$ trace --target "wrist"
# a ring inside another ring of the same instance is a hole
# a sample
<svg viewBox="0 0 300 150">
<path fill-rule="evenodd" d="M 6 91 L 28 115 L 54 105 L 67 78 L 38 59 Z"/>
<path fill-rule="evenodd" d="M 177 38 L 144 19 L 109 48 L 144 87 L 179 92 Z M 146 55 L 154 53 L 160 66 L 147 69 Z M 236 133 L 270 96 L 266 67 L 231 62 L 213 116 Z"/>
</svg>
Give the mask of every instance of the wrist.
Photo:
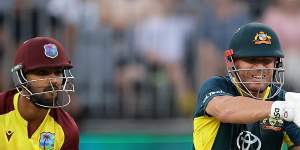
<svg viewBox="0 0 300 150">
<path fill-rule="evenodd" d="M 289 102 L 283 101 L 274 101 L 271 108 L 270 117 L 278 120 L 281 119 L 283 119 L 287 121 L 293 121 L 294 119 L 295 111 L 294 113 L 293 105 L 288 103 Z"/>
</svg>

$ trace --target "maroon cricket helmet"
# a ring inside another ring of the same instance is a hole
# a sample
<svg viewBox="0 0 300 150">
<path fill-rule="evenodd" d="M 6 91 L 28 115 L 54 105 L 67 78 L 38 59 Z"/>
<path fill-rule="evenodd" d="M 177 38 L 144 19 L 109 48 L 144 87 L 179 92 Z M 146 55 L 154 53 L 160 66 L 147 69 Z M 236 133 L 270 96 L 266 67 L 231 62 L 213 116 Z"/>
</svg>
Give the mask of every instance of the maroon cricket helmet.
<svg viewBox="0 0 300 150">
<path fill-rule="evenodd" d="M 53 68 L 58 67 L 67 68 L 71 68 L 73 67 L 70 60 L 69 59 L 66 55 L 64 48 L 58 41 L 52 38 L 48 37 L 36 37 L 28 40 L 23 43 L 17 50 L 14 64 L 15 66 L 20 65 L 24 73 L 26 73 L 29 71 L 37 69 L 46 68 Z"/>
</svg>

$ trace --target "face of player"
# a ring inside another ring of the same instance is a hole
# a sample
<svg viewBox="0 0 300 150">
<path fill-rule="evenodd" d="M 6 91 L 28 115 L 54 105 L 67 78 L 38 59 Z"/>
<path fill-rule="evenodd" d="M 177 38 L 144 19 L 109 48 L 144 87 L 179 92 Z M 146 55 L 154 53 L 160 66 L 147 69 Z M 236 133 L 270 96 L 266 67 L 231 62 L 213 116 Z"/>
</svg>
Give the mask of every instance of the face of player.
<svg viewBox="0 0 300 150">
<path fill-rule="evenodd" d="M 251 83 L 245 83 L 245 86 L 249 89 L 251 93 L 255 93 L 264 91 L 268 85 L 269 84 L 265 82 L 271 82 L 272 80 L 274 70 L 270 69 L 275 67 L 275 58 L 271 57 L 261 57 L 257 58 L 244 58 L 235 60 L 235 64 L 238 70 L 239 69 L 250 69 L 252 70 L 239 71 L 239 74 L 242 82 L 253 82 Z M 258 83 L 258 82 L 262 82 L 263 83 Z"/>
<path fill-rule="evenodd" d="M 54 87 L 55 90 L 60 89 L 61 89 L 62 81 L 64 80 L 60 77 L 63 77 L 63 69 L 57 68 L 47 68 L 45 69 L 38 69 L 27 73 L 26 77 L 28 81 L 33 81 L 35 82 L 30 82 L 29 87 L 32 92 L 33 93 L 37 93 L 51 91 L 52 91 Z M 50 102 L 57 97 L 57 93 L 55 92 L 49 92 L 47 93 L 46 93 L 39 95 L 40 98 L 49 102 Z"/>
</svg>

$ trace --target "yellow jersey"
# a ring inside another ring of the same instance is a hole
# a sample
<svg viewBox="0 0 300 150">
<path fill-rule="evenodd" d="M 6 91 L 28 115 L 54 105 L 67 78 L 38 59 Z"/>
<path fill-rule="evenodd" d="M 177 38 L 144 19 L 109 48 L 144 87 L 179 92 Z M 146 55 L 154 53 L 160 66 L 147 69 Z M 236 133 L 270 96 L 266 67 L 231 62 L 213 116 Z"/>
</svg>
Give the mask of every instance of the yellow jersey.
<svg viewBox="0 0 300 150">
<path fill-rule="evenodd" d="M 31 136 L 29 136 L 28 131 L 27 125 L 28 123 L 20 114 L 17 106 L 20 94 L 16 90 L 12 90 L 0 94 L 0 149 L 3 150 L 67 150 L 78 150 L 79 142 L 79 130 L 75 122 L 71 116 L 66 112 L 60 108 L 49 109 L 47 114 L 42 122 L 39 127 L 35 130 Z"/>
</svg>

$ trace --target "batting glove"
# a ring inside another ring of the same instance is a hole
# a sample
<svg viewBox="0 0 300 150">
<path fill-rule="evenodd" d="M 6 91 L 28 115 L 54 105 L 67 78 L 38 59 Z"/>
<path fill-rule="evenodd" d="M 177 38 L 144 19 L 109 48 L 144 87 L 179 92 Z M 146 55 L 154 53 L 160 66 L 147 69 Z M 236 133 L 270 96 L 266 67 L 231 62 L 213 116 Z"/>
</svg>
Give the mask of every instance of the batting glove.
<svg viewBox="0 0 300 150">
<path fill-rule="evenodd" d="M 277 101 L 273 102 L 271 110 L 270 117 L 275 119 L 278 120 L 283 119 L 287 121 L 293 121 L 299 128 L 300 126 L 300 93 L 288 92 L 286 92 L 285 97 L 285 101 Z"/>
</svg>

